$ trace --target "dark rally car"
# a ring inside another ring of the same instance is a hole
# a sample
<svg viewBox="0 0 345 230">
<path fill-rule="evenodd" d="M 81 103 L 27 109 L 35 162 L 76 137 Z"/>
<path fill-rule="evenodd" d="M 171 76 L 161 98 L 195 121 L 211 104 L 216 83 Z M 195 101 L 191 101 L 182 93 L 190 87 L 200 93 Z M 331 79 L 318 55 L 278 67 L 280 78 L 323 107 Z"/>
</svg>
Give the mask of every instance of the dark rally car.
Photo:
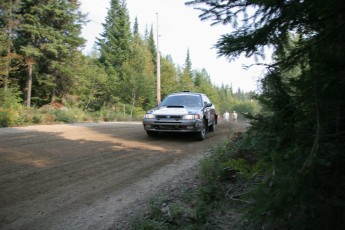
<svg viewBox="0 0 345 230">
<path fill-rule="evenodd" d="M 161 132 L 193 132 L 198 140 L 204 140 L 207 132 L 210 131 L 214 131 L 217 123 L 217 114 L 214 106 L 205 94 L 185 91 L 183 92 L 173 93 L 164 98 L 164 99 L 159 106 L 148 111 L 144 116 L 143 123 L 144 128 L 149 136 L 153 137 L 157 136 Z"/>
</svg>

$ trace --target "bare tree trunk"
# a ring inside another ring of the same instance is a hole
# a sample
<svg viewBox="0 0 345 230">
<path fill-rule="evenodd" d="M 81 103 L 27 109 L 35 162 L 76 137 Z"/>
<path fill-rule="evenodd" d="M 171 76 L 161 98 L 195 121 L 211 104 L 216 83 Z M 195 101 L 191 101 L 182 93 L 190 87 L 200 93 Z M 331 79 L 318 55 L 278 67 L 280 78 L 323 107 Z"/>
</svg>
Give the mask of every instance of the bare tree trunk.
<svg viewBox="0 0 345 230">
<path fill-rule="evenodd" d="M 7 56 L 5 62 L 6 62 L 5 65 L 4 82 L 4 89 L 5 93 L 7 91 L 9 78 L 10 66 L 11 61 L 10 54 L 11 50 L 10 52 L 10 45 L 8 45 L 7 52 Z"/>
<path fill-rule="evenodd" d="M 31 105 L 31 95 L 32 79 L 32 75 L 33 63 L 34 63 L 32 59 L 33 58 L 28 57 L 26 60 L 26 62 L 28 66 L 28 73 L 27 88 L 26 103 L 26 107 L 30 107 Z"/>
<path fill-rule="evenodd" d="M 11 6 L 9 11 L 10 17 L 8 25 L 8 33 L 9 39 L 7 42 L 7 54 L 5 68 L 4 89 L 6 93 L 8 86 L 9 73 L 10 71 L 11 57 L 10 55 L 11 51 L 12 27 L 12 1 L 10 1 L 10 4 Z"/>
<path fill-rule="evenodd" d="M 131 119 L 133 116 L 133 114 L 135 102 L 135 95 L 136 97 L 135 93 L 131 94 L 133 95 L 132 105 L 131 112 Z"/>
</svg>

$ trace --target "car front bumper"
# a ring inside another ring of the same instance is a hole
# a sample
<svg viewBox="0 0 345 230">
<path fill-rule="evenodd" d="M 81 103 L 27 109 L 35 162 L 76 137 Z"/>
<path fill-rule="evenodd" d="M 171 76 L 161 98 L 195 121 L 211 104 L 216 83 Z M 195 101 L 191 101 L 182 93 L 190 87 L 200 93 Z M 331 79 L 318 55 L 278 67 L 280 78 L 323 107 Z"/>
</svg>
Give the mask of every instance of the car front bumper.
<svg viewBox="0 0 345 230">
<path fill-rule="evenodd" d="M 166 120 L 148 119 L 144 119 L 143 122 L 144 129 L 148 131 L 170 132 L 197 132 L 202 130 L 203 128 L 203 121 L 202 119 L 194 120 Z"/>
</svg>

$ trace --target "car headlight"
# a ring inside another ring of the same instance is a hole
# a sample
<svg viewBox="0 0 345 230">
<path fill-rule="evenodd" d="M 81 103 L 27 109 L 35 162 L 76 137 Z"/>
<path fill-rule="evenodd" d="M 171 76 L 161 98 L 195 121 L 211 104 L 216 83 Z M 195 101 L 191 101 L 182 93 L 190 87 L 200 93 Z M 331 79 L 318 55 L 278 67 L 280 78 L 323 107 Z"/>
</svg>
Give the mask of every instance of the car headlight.
<svg viewBox="0 0 345 230">
<path fill-rule="evenodd" d="M 200 115 L 198 114 L 191 114 L 187 115 L 185 115 L 181 118 L 183 119 L 188 120 L 200 119 Z"/>
<path fill-rule="evenodd" d="M 155 115 L 151 114 L 145 114 L 144 117 L 146 119 L 155 119 Z"/>
</svg>

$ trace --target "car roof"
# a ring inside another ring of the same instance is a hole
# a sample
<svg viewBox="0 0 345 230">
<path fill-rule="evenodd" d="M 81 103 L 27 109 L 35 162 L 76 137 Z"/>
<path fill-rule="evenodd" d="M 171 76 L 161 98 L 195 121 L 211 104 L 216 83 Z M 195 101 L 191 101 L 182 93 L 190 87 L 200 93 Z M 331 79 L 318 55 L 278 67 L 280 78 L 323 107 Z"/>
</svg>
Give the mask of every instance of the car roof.
<svg viewBox="0 0 345 230">
<path fill-rule="evenodd" d="M 206 95 L 202 93 L 201 93 L 186 91 L 180 91 L 182 92 L 177 92 L 169 94 L 168 96 L 171 95 L 183 95 L 187 94 L 200 95 Z"/>
</svg>

